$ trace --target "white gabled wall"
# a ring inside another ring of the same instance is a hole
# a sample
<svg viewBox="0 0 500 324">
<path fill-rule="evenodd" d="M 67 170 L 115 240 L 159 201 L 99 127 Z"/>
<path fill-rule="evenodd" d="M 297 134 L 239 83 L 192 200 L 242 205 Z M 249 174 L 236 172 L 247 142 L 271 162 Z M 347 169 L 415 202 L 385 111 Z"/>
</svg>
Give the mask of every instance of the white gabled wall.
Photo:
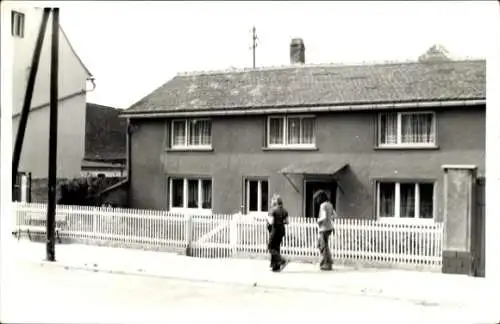
<svg viewBox="0 0 500 324">
<path fill-rule="evenodd" d="M 81 95 L 61 102 L 59 103 L 58 125 L 57 175 L 57 177 L 64 178 L 72 178 L 80 176 L 82 159 L 84 154 L 85 115 L 81 113 L 84 111 L 81 107 L 85 107 L 85 96 Z M 33 111 L 29 113 L 28 124 L 25 135 L 19 170 L 32 172 L 32 178 L 48 178 L 49 119 L 49 107 Z M 17 132 L 19 118 L 13 119 L 13 132 Z"/>
<path fill-rule="evenodd" d="M 85 124 L 86 97 L 85 92 L 87 80 L 90 75 L 77 57 L 64 33 L 60 29 L 59 34 L 59 98 L 62 99 L 70 95 L 75 95 L 69 99 L 59 101 L 58 151 L 58 177 L 70 178 L 79 176 L 81 163 L 84 155 Z M 11 9 L 24 13 L 25 17 L 25 29 L 23 38 L 12 36 L 14 53 L 13 64 L 13 144 L 17 133 L 19 117 L 14 116 L 21 111 L 26 89 L 32 57 L 44 9 L 13 5 Z M 34 178 L 47 178 L 48 157 L 49 105 L 45 107 L 31 111 L 25 135 L 20 165 L 20 171 L 32 172 Z M 52 21 L 52 16 L 49 17 L 38 69 L 31 107 L 34 108 L 49 102 L 50 88 L 50 72 Z M 60 15 L 64 15 L 63 9 Z"/>
</svg>

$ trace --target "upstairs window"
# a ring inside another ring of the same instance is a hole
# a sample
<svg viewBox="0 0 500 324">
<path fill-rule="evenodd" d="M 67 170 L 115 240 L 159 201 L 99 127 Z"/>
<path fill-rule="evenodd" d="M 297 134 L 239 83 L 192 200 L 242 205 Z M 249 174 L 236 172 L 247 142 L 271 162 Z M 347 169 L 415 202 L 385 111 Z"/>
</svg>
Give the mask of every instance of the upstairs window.
<svg viewBox="0 0 500 324">
<path fill-rule="evenodd" d="M 315 147 L 315 118 L 310 116 L 284 116 L 282 117 L 269 117 L 267 131 L 268 129 L 267 139 L 268 137 L 268 147 L 272 148 L 275 147 Z"/>
<path fill-rule="evenodd" d="M 184 149 L 191 148 L 211 148 L 212 143 L 211 128 L 211 120 L 205 119 L 190 119 L 186 120 L 173 120 L 171 128 L 172 129 L 171 136 L 171 147 L 174 148 Z"/>
<path fill-rule="evenodd" d="M 434 219 L 434 183 L 416 183 L 394 182 L 379 182 L 377 185 L 377 212 L 379 218 L 420 219 Z"/>
<path fill-rule="evenodd" d="M 379 134 L 378 145 L 381 147 L 414 146 L 418 147 L 435 146 L 436 144 L 436 129 L 435 114 L 432 112 L 390 112 L 388 113 L 381 113 L 379 117 Z"/>
<path fill-rule="evenodd" d="M 24 36 L 25 15 L 23 13 L 15 11 L 11 11 L 11 30 L 12 36 L 23 38 Z"/>
</svg>

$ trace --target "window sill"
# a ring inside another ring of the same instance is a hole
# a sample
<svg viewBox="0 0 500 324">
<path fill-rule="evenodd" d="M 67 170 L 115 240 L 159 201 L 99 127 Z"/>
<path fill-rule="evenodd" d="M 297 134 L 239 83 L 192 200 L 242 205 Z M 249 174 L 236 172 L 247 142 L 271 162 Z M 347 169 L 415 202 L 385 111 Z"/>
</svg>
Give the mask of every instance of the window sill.
<svg viewBox="0 0 500 324">
<path fill-rule="evenodd" d="M 173 207 L 175 208 L 170 208 L 169 212 L 175 214 L 179 214 L 186 215 L 186 214 L 198 216 L 210 216 L 213 214 L 211 209 L 191 208 L 185 208 Z"/>
<path fill-rule="evenodd" d="M 252 217 L 256 219 L 262 219 L 262 220 L 266 219 L 268 215 L 268 211 L 264 212 L 254 212 L 250 211 L 243 215 L 246 215 L 244 216 Z"/>
<path fill-rule="evenodd" d="M 409 224 L 410 225 L 414 224 L 417 225 L 421 224 L 426 225 L 431 225 L 436 223 L 435 219 L 433 218 L 410 218 L 388 217 L 378 217 L 377 220 L 379 223 L 386 224 L 393 224 L 397 225 L 400 224 L 405 225 Z"/>
<path fill-rule="evenodd" d="M 166 151 L 169 152 L 212 152 L 215 150 L 211 147 L 176 147 L 174 148 L 166 148 Z"/>
<path fill-rule="evenodd" d="M 314 146 L 302 146 L 304 147 L 296 146 L 285 146 L 281 147 L 263 147 L 262 150 L 265 151 L 318 151 L 318 148 Z"/>
<path fill-rule="evenodd" d="M 381 146 L 379 145 L 374 147 L 375 150 L 438 150 L 440 146 L 436 145 L 386 145 L 388 146 L 383 145 Z"/>
</svg>

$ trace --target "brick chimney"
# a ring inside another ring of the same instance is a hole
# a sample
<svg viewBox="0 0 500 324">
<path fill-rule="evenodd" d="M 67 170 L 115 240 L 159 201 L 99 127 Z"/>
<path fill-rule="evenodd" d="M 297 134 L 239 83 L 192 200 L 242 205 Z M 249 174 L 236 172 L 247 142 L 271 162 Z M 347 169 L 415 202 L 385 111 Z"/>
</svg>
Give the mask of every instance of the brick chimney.
<svg viewBox="0 0 500 324">
<path fill-rule="evenodd" d="M 291 40 L 290 49 L 290 60 L 291 64 L 304 64 L 305 62 L 305 46 L 303 40 L 300 38 L 295 38 Z"/>
</svg>

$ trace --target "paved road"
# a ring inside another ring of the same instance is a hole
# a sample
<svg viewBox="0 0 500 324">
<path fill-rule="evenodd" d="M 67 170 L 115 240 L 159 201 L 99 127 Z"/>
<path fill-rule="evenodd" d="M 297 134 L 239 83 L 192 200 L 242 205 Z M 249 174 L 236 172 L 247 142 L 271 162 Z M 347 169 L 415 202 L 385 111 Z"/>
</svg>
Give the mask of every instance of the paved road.
<svg viewBox="0 0 500 324">
<path fill-rule="evenodd" d="M 56 267 L 17 262 L 9 267 L 2 283 L 1 310 L 2 322 L 32 323 L 34 322 L 69 323 L 200 323 L 207 322 L 244 324 L 248 323 L 284 321 L 289 323 L 318 321 L 325 320 L 343 323 L 354 322 L 389 323 L 482 323 L 478 321 L 472 321 L 470 311 L 453 305 L 417 304 L 411 302 L 350 295 L 340 295 L 289 290 L 276 290 L 228 285 L 192 283 L 152 277 L 114 274 L 73 270 Z"/>
</svg>

